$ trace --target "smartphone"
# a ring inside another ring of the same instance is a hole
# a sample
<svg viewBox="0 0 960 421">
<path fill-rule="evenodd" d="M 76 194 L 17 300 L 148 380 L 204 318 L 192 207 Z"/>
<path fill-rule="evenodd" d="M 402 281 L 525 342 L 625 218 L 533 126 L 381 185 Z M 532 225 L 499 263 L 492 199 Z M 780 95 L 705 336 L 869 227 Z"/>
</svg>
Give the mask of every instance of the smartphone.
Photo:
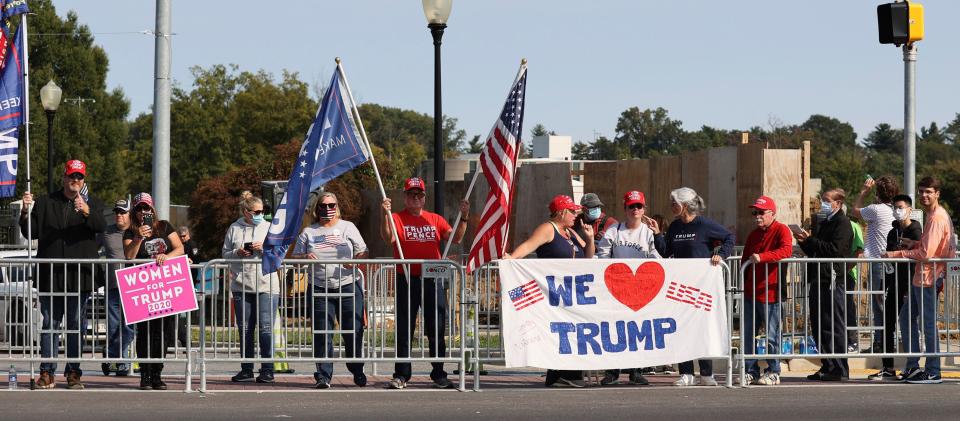
<svg viewBox="0 0 960 421">
<path fill-rule="evenodd" d="M 802 232 L 805 232 L 800 225 L 794 224 L 789 224 L 788 226 L 791 231 L 795 234 Z"/>
<path fill-rule="evenodd" d="M 154 216 L 151 214 L 146 214 L 142 216 L 143 221 L 143 225 L 147 225 L 152 227 L 152 225 L 154 221 Z"/>
<path fill-rule="evenodd" d="M 246 242 L 243 244 L 243 248 L 244 250 L 252 253 L 254 251 L 252 246 L 252 242 Z"/>
</svg>

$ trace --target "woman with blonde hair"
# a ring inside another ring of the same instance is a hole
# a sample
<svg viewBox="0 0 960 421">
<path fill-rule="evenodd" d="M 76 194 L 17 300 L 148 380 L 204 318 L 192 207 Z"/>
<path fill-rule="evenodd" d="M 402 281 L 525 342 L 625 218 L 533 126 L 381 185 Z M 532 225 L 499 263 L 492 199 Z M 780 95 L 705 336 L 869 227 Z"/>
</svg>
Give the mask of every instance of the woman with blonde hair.
<svg viewBox="0 0 960 421">
<path fill-rule="evenodd" d="M 261 263 L 255 262 L 240 262 L 241 259 L 258 259 L 262 257 L 264 240 L 271 224 L 263 219 L 263 201 L 248 191 L 243 191 L 239 204 L 240 217 L 229 227 L 225 236 L 222 251 L 223 258 L 229 260 L 230 286 L 236 319 L 237 327 L 241 334 L 241 353 L 244 358 L 254 358 L 254 325 L 259 331 L 259 349 L 261 358 L 271 358 L 273 354 L 273 320 L 279 304 L 280 285 L 278 275 L 274 273 L 263 275 Z M 241 363 L 241 371 L 230 379 L 234 382 L 243 382 L 274 383 L 274 364 L 270 362 L 263 362 L 258 376 L 254 379 L 253 370 L 253 363 Z"/>
<path fill-rule="evenodd" d="M 340 330 L 353 332 L 342 334 L 344 347 L 343 358 L 358 358 L 362 356 L 364 324 L 364 297 L 362 273 L 352 264 L 313 264 L 310 293 L 313 303 L 313 328 L 315 332 L 334 330 L 338 323 Z M 303 230 L 298 239 L 292 257 L 299 259 L 315 259 L 327 261 L 341 259 L 360 259 L 368 257 L 368 249 L 354 223 L 340 219 L 340 209 L 337 196 L 329 191 L 320 194 L 311 213 L 315 222 Z M 317 358 L 333 358 L 333 335 L 326 333 L 313 333 L 313 355 Z M 314 374 L 317 389 L 326 389 L 330 387 L 333 374 L 333 363 L 316 363 L 317 370 Z M 363 371 L 364 363 L 346 363 L 353 376 L 354 384 L 362 388 L 368 383 Z"/>
</svg>

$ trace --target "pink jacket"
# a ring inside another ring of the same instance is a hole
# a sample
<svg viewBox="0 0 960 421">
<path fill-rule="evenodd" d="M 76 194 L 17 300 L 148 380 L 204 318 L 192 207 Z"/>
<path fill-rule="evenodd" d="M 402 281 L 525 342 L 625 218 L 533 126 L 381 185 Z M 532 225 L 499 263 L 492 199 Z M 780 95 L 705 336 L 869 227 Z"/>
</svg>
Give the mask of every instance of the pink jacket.
<svg viewBox="0 0 960 421">
<path fill-rule="evenodd" d="M 890 257 L 902 257 L 920 261 L 916 268 L 913 285 L 919 287 L 932 287 L 937 279 L 945 274 L 946 263 L 922 263 L 934 258 L 955 258 L 956 248 L 954 243 L 953 226 L 949 216 L 942 206 L 938 206 L 932 213 L 927 215 L 927 219 L 920 239 L 912 249 L 889 252 Z"/>
</svg>

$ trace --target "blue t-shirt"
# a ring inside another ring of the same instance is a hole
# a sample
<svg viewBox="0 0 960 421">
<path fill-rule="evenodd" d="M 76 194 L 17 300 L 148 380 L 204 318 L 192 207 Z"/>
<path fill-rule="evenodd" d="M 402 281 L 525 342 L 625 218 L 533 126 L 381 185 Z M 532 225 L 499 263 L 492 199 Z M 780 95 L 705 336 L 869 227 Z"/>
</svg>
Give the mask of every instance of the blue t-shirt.
<svg viewBox="0 0 960 421">
<path fill-rule="evenodd" d="M 684 223 L 678 218 L 671 223 L 666 234 L 666 249 L 663 257 L 671 258 L 712 258 L 714 248 L 720 245 L 719 254 L 724 259 L 731 255 L 734 244 L 734 237 L 732 233 L 716 222 L 708 218 L 697 216 L 689 223 Z"/>
</svg>

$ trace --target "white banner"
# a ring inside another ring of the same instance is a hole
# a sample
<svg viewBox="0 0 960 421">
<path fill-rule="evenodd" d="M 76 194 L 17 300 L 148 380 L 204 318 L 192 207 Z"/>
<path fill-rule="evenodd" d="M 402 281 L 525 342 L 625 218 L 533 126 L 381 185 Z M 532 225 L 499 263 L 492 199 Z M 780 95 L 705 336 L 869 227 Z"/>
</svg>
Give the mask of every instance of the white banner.
<svg viewBox="0 0 960 421">
<path fill-rule="evenodd" d="M 701 358 L 728 356 L 728 325 L 722 266 L 711 266 L 709 259 L 528 259 L 524 260 L 503 260 L 499 262 L 502 292 L 503 337 L 507 367 L 536 367 L 553 369 L 590 370 L 645 367 L 670 364 Z"/>
</svg>

